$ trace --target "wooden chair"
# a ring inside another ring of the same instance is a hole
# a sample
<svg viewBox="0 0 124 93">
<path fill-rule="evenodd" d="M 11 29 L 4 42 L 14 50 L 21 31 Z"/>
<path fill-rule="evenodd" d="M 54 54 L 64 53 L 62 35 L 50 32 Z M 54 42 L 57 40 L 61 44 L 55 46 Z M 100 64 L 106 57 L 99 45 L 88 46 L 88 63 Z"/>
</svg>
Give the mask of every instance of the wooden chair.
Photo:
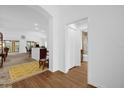
<svg viewBox="0 0 124 93">
<path fill-rule="evenodd" d="M 31 55 L 31 47 L 29 50 L 26 46 L 25 49 L 26 47 L 26 51 L 29 55 L 30 58 Z"/>
<path fill-rule="evenodd" d="M 25 47 L 26 49 L 27 54 L 29 51 L 27 47 Z"/>
<path fill-rule="evenodd" d="M 5 62 L 8 55 L 9 48 L 5 47 L 4 50 L 4 62 Z"/>
<path fill-rule="evenodd" d="M 3 57 L 4 57 L 3 50 L 3 35 L 0 31 L 0 56 L 1 62 L 0 63 L 0 67 L 3 67 L 3 60 L 4 62 Z"/>
<path fill-rule="evenodd" d="M 43 65 L 43 69 L 42 67 L 43 70 L 46 65 L 48 68 L 49 60 L 47 58 L 47 49 L 45 47 L 44 49 L 40 49 L 40 56 L 39 63 L 39 67 L 40 69 L 41 65 Z"/>
<path fill-rule="evenodd" d="M 1 59 L 0 68 L 3 67 L 4 58 L 4 54 L 0 54 Z"/>
</svg>

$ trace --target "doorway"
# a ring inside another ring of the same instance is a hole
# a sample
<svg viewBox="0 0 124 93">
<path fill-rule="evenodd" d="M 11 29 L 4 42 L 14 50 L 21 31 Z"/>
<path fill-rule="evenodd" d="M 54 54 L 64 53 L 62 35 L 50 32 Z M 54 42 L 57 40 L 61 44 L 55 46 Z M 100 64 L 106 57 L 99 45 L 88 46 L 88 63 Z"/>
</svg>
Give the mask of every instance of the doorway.
<svg viewBox="0 0 124 93">
<path fill-rule="evenodd" d="M 81 62 L 87 62 L 88 60 L 88 32 L 82 31 L 82 42 L 81 46 L 82 44 L 81 53 Z"/>
<path fill-rule="evenodd" d="M 66 55 L 65 57 L 66 61 L 65 59 L 66 63 L 66 71 L 64 72 L 68 72 L 68 70 L 76 66 L 81 66 L 81 63 L 89 61 L 88 60 L 88 18 L 85 18 L 78 20 L 66 25 L 66 29 L 65 32 L 66 30 L 65 34 L 66 33 L 65 37 L 66 43 L 65 55 Z"/>
</svg>

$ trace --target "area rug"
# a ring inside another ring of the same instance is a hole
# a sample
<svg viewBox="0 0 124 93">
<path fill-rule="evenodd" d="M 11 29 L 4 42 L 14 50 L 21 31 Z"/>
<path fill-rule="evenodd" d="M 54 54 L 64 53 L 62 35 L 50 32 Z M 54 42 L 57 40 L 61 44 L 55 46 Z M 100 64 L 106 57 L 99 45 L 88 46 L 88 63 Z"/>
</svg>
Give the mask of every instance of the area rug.
<svg viewBox="0 0 124 93">
<path fill-rule="evenodd" d="M 46 67 L 43 71 L 41 66 L 41 68 L 39 68 L 39 63 L 36 61 L 32 61 L 34 62 L 20 64 L 18 65 L 13 66 L 9 68 L 9 71 L 10 77 L 12 81 L 10 82 L 18 81 L 26 78 L 37 74 L 43 72 L 47 70 L 47 69 Z"/>
</svg>

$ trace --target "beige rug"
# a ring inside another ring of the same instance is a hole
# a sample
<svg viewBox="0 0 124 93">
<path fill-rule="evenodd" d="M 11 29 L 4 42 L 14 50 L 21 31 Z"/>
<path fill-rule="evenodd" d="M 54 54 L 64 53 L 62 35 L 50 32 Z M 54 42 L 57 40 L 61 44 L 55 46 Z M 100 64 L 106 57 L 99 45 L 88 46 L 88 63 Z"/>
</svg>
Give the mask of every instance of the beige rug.
<svg viewBox="0 0 124 93">
<path fill-rule="evenodd" d="M 15 79 L 15 80 L 10 77 L 9 70 L 11 67 L 26 63 L 30 63 L 35 61 L 35 60 L 31 58 L 25 53 L 20 53 L 22 54 L 18 53 L 20 54 L 12 55 L 9 54 L 7 58 L 6 62 L 4 62 L 3 68 L 0 68 L 0 88 L 6 88 L 10 87 L 8 88 L 13 87 L 11 85 L 12 83 L 26 78 L 37 74 L 40 73 L 42 73 L 42 71 L 37 71 L 34 73 L 29 74 L 25 76 Z"/>
<path fill-rule="evenodd" d="M 9 69 L 9 72 L 11 80 L 11 83 L 14 82 L 24 79 L 31 76 L 35 75 L 39 73 L 41 73 L 47 70 L 47 69 L 46 67 L 43 71 L 41 66 L 41 68 L 39 68 L 39 62 L 35 61 L 32 62 L 26 63 L 25 63 L 13 66 L 12 65 Z"/>
</svg>

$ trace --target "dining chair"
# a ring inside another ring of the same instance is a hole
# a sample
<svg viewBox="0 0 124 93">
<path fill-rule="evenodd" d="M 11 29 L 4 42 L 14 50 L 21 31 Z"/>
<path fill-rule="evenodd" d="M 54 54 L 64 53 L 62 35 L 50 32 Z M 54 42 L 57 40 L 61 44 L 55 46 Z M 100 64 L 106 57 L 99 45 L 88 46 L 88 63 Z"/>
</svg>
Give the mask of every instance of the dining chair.
<svg viewBox="0 0 124 93">
<path fill-rule="evenodd" d="M 5 62 L 8 55 L 9 49 L 10 48 L 5 47 L 4 50 L 4 62 Z"/>
<path fill-rule="evenodd" d="M 45 48 L 41 49 L 40 50 L 40 54 L 39 65 L 39 69 L 43 64 L 43 68 L 41 69 L 44 69 L 46 65 L 48 68 L 49 61 L 47 57 L 47 49 Z"/>
</svg>

